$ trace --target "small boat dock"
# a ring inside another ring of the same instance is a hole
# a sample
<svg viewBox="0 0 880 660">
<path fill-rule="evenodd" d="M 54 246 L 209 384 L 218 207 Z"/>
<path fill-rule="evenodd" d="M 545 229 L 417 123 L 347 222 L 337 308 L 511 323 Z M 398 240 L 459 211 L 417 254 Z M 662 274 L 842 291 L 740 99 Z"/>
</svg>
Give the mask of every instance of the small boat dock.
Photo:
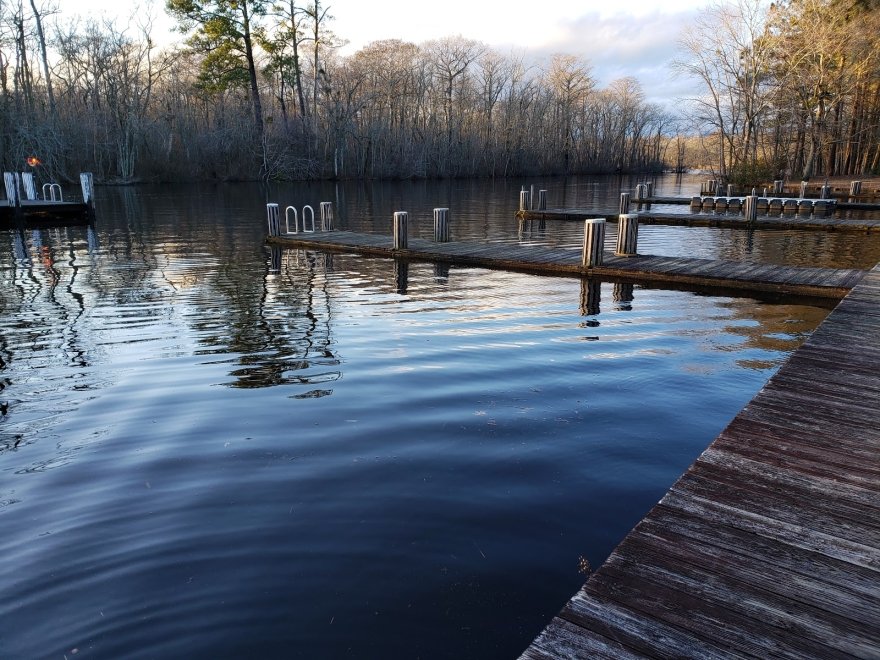
<svg viewBox="0 0 880 660">
<path fill-rule="evenodd" d="M 629 257 L 606 255 L 601 266 L 584 267 L 580 251 L 517 244 L 457 242 L 436 242 L 424 239 L 409 239 L 406 249 L 394 249 L 392 236 L 342 231 L 318 231 L 313 233 L 287 234 L 269 238 L 269 242 L 278 246 L 348 252 L 409 260 L 420 260 L 549 274 L 611 279 L 634 282 L 663 282 L 678 285 L 779 293 L 840 299 L 864 276 L 864 271 L 851 269 L 835 269 L 783 266 L 727 261 L 641 255 Z"/>
<path fill-rule="evenodd" d="M 37 192 L 32 172 L 16 173 L 4 172 L 6 199 L 0 200 L 0 224 L 15 225 L 68 224 L 86 222 L 94 219 L 94 187 L 92 173 L 81 173 L 80 178 L 82 193 L 82 201 L 64 200 L 61 186 L 56 183 L 47 183 L 42 188 L 42 195 Z"/>
</svg>

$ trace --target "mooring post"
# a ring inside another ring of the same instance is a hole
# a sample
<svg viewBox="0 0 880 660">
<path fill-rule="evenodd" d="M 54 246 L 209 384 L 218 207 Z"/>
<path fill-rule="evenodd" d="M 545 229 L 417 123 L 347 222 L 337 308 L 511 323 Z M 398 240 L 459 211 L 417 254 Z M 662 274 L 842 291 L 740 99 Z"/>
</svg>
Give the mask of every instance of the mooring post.
<svg viewBox="0 0 880 660">
<path fill-rule="evenodd" d="M 434 224 L 434 240 L 437 242 L 448 242 L 449 238 L 449 229 L 448 224 L 449 212 L 449 208 L 436 208 L 433 210 Z"/>
<path fill-rule="evenodd" d="M 647 181 L 645 184 L 645 189 L 646 197 L 650 198 L 653 197 L 653 189 L 654 185 L 653 181 Z"/>
<path fill-rule="evenodd" d="M 601 283 L 591 279 L 581 279 L 581 290 L 580 313 L 584 316 L 593 316 L 600 314 L 601 292 Z M 597 321 L 588 321 L 587 325 L 598 325 Z"/>
<path fill-rule="evenodd" d="M 275 203 L 267 203 L 266 207 L 267 209 L 268 232 L 270 237 L 280 236 L 280 211 L 279 204 Z"/>
<path fill-rule="evenodd" d="M 619 213 L 628 213 L 630 206 L 630 193 L 625 192 L 620 194 Z"/>
<path fill-rule="evenodd" d="M 783 193 L 784 184 L 784 180 L 774 180 L 773 185 L 773 193 L 778 195 Z"/>
<path fill-rule="evenodd" d="M 858 180 L 855 180 L 850 182 L 850 196 L 855 196 L 861 194 L 861 187 L 862 181 Z"/>
<path fill-rule="evenodd" d="M 334 217 L 333 202 L 320 202 L 320 215 L 321 231 L 333 231 Z"/>
<path fill-rule="evenodd" d="M 734 184 L 728 184 L 727 187 L 727 197 L 733 197 L 734 195 L 734 191 L 735 187 Z"/>
<path fill-rule="evenodd" d="M 618 232 L 615 256 L 637 256 L 638 222 L 638 214 L 620 214 L 618 220 Z"/>
<path fill-rule="evenodd" d="M 538 190 L 538 210 L 546 210 L 546 198 L 547 190 Z"/>
<path fill-rule="evenodd" d="M 394 212 L 393 217 L 393 249 L 398 250 L 406 249 L 408 246 L 408 212 Z"/>
<path fill-rule="evenodd" d="M 755 195 L 750 195 L 745 198 L 744 209 L 743 207 L 746 223 L 752 224 L 756 221 L 758 212 L 758 197 Z"/>
<path fill-rule="evenodd" d="M 530 187 L 529 195 L 530 209 L 530 210 L 534 210 L 535 194 L 535 186 L 532 184 Z"/>
<path fill-rule="evenodd" d="M 821 187 L 820 192 L 820 199 L 825 200 L 831 198 L 831 187 L 826 180 L 826 183 Z"/>
<path fill-rule="evenodd" d="M 21 172 L 21 179 L 25 192 L 26 199 L 32 201 L 37 199 L 34 177 L 33 172 Z"/>
<path fill-rule="evenodd" d="M 18 174 L 10 172 L 3 172 L 7 200 L 10 207 L 14 208 L 18 208 L 21 202 L 18 181 Z"/>
<path fill-rule="evenodd" d="M 530 208 L 530 194 L 528 190 L 527 191 L 524 186 L 520 193 L 520 198 L 519 211 L 528 211 Z"/>
<path fill-rule="evenodd" d="M 807 194 L 808 181 L 804 180 L 802 180 L 800 184 L 799 194 L 799 198 L 804 198 L 808 195 Z"/>
<path fill-rule="evenodd" d="M 603 254 L 605 238 L 606 220 L 603 218 L 585 219 L 583 250 L 582 251 L 582 267 L 587 268 L 603 265 Z"/>
<path fill-rule="evenodd" d="M 83 201 L 85 204 L 90 215 L 94 215 L 95 211 L 93 174 L 90 172 L 85 172 L 80 174 L 80 181 L 83 194 Z"/>
</svg>

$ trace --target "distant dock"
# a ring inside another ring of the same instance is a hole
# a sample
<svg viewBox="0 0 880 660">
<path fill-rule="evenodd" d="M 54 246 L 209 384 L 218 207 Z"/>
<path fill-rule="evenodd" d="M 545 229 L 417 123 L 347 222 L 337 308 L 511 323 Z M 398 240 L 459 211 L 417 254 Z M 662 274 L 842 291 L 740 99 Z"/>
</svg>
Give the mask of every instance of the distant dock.
<svg viewBox="0 0 880 660">
<path fill-rule="evenodd" d="M 536 246 L 467 242 L 436 242 L 423 239 L 409 239 L 406 249 L 395 249 L 390 236 L 342 231 L 320 231 L 312 233 L 289 234 L 268 238 L 270 243 L 281 246 L 346 252 L 412 260 L 421 260 L 550 274 L 573 275 L 636 282 L 664 282 L 678 285 L 769 292 L 840 299 L 863 277 L 865 270 L 798 267 L 688 258 L 650 256 L 618 257 L 606 254 L 602 266 L 583 267 L 579 251 Z"/>
<path fill-rule="evenodd" d="M 61 186 L 56 183 L 46 183 L 42 188 L 42 197 L 35 187 L 33 173 L 4 172 L 3 176 L 6 194 L 6 199 L 0 200 L 0 226 L 59 224 L 69 224 L 87 222 L 94 219 L 94 188 L 92 173 L 81 173 L 80 178 L 82 193 L 82 201 L 64 201 Z"/>
<path fill-rule="evenodd" d="M 880 232 L 880 220 L 809 216 L 803 217 L 797 215 L 759 216 L 750 223 L 743 215 L 722 213 L 674 213 L 643 210 L 637 212 L 641 225 L 656 225 L 731 228 L 740 229 L 799 230 L 853 232 Z M 595 209 L 583 208 L 549 208 L 542 210 L 524 210 L 517 213 L 518 217 L 524 220 L 580 220 L 597 215 Z M 603 213 L 603 217 L 612 222 L 617 221 L 618 213 Z"/>
</svg>

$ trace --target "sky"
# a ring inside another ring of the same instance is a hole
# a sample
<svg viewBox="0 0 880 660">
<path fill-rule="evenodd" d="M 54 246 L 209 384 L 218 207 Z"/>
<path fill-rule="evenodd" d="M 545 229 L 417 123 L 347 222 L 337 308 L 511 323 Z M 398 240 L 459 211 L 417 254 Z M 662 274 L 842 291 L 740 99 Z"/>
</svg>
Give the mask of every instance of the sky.
<svg viewBox="0 0 880 660">
<path fill-rule="evenodd" d="M 697 95 L 695 82 L 673 76 L 668 63 L 676 55 L 676 41 L 682 32 L 709 0 L 668 0 L 649 2 L 642 0 L 541 0 L 444 0 L 440 2 L 404 0 L 324 0 L 334 18 L 329 25 L 339 38 L 349 41 L 339 52 L 349 54 L 372 41 L 395 38 L 417 43 L 436 38 L 459 35 L 486 43 L 502 53 L 514 50 L 539 60 L 560 52 L 582 57 L 591 63 L 594 75 L 602 86 L 623 76 L 635 76 L 650 100 L 670 104 L 677 99 Z M 164 1 L 154 1 L 151 11 L 147 0 L 136 8 L 135 3 L 123 0 L 61 0 L 62 15 L 77 13 L 100 17 L 117 17 L 123 26 L 133 11 L 141 17 L 150 11 L 156 16 L 154 39 L 161 43 L 183 38 L 171 32 L 174 23 L 164 14 Z"/>
</svg>

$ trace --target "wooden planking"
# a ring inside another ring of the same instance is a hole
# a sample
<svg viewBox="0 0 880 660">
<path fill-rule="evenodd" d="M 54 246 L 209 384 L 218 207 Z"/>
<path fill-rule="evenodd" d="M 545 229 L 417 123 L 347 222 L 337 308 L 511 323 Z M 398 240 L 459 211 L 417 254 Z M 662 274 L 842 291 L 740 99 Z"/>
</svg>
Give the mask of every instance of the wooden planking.
<svg viewBox="0 0 880 660">
<path fill-rule="evenodd" d="M 723 657 L 880 658 L 880 342 L 880 264 L 861 281 L 645 517 L 534 642 L 551 649 L 554 637 L 566 623 L 565 635 L 573 640 L 572 624 L 580 628 L 580 636 L 554 657 L 587 658 L 577 647 L 591 639 L 614 640 L 643 658 L 716 657 L 720 648 Z M 661 639 L 646 633 L 654 630 L 666 631 Z"/>
<path fill-rule="evenodd" d="M 865 274 L 861 270 L 791 267 L 729 261 L 641 255 L 634 257 L 617 257 L 607 253 L 602 266 L 585 269 L 581 266 L 580 250 L 516 244 L 455 242 L 437 243 L 423 239 L 410 239 L 407 250 L 393 250 L 390 238 L 382 235 L 335 231 L 270 237 L 270 243 L 284 246 L 347 251 L 378 256 L 441 261 L 452 263 L 554 274 L 572 274 L 591 277 L 605 277 L 637 281 L 667 282 L 686 285 L 801 294 L 810 296 L 840 298 Z"/>
<path fill-rule="evenodd" d="M 766 229 L 856 232 L 860 233 L 880 231 L 880 220 L 825 217 L 800 217 L 796 215 L 778 216 L 759 216 L 753 224 L 747 223 L 744 216 L 709 213 L 673 213 L 644 210 L 638 212 L 640 224 L 747 229 Z M 603 217 L 612 222 L 616 221 L 618 214 L 590 209 L 564 209 L 560 208 L 537 211 L 519 211 L 518 218 L 527 219 L 582 220 L 589 217 Z"/>
</svg>

